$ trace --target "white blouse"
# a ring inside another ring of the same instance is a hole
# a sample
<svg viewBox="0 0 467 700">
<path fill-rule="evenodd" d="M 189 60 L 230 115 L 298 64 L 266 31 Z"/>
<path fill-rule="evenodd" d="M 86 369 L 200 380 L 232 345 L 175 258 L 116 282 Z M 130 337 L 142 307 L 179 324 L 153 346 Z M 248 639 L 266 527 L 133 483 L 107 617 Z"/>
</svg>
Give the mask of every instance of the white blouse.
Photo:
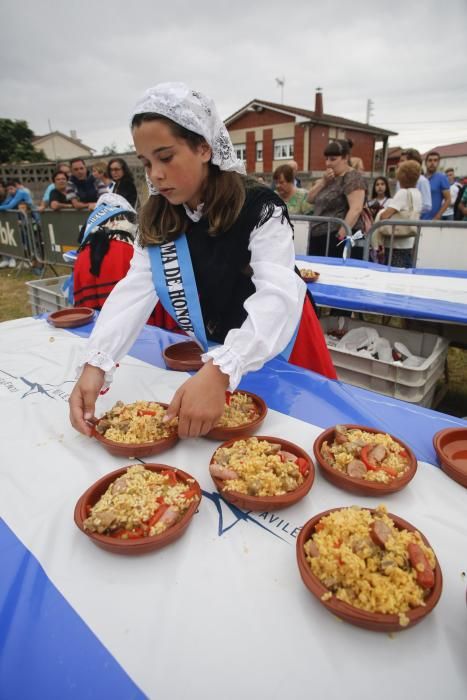
<svg viewBox="0 0 467 700">
<path fill-rule="evenodd" d="M 235 390 L 244 374 L 258 369 L 286 348 L 293 335 L 301 317 L 306 285 L 294 271 L 295 255 L 291 228 L 287 221 L 281 223 L 282 211 L 276 206 L 273 216 L 261 226 L 250 232 L 249 249 L 251 253 L 252 280 L 256 291 L 243 303 L 248 315 L 241 327 L 229 331 L 223 345 L 216 346 L 202 356 L 204 363 L 211 359 L 230 379 L 229 390 Z M 135 341 L 157 302 L 158 297 L 154 288 L 148 251 L 136 243 L 133 258 L 127 275 L 114 288 L 105 303 L 86 346 L 81 367 L 86 363 L 104 369 L 106 385 L 110 383 L 117 363 L 129 350 Z M 192 220 L 199 220 L 199 213 L 186 210 Z"/>
</svg>

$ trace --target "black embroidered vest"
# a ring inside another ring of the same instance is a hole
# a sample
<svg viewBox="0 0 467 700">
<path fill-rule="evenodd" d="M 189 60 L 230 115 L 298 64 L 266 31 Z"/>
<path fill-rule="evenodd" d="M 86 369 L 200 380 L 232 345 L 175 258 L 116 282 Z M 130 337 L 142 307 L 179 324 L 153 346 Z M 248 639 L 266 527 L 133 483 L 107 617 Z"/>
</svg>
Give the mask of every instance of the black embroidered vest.
<svg viewBox="0 0 467 700">
<path fill-rule="evenodd" d="M 286 205 L 272 190 L 261 185 L 252 185 L 247 182 L 245 203 L 237 219 L 231 228 L 213 236 L 208 233 L 208 223 L 204 218 L 195 223 L 191 221 L 186 233 L 198 290 L 203 318 L 208 339 L 222 343 L 229 330 L 240 327 L 246 318 L 247 314 L 243 306 L 245 300 L 255 292 L 250 264 L 251 255 L 248 248 L 251 232 L 271 218 L 275 207 L 281 208 L 281 220 L 289 219 Z"/>
</svg>

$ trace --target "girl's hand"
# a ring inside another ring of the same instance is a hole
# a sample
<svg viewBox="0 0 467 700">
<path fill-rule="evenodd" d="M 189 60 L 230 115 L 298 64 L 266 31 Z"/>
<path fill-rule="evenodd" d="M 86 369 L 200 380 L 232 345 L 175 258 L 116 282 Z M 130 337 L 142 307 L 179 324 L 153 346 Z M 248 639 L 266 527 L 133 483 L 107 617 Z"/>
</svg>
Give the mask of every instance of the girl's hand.
<svg viewBox="0 0 467 700">
<path fill-rule="evenodd" d="M 328 168 L 324 173 L 323 178 L 326 184 L 328 184 L 334 180 L 335 179 L 335 175 L 334 171 L 330 168 Z"/>
<path fill-rule="evenodd" d="M 176 392 L 167 410 L 166 422 L 178 416 L 178 433 L 180 438 L 197 437 L 206 434 L 213 428 L 222 414 L 225 402 L 225 393 L 229 383 L 229 377 L 221 372 L 219 368 L 210 361 L 199 370 L 197 374 L 185 382 Z"/>
<path fill-rule="evenodd" d="M 97 398 L 104 383 L 105 374 L 103 370 L 90 365 L 86 365 L 69 398 L 70 414 L 70 420 L 73 427 L 78 431 L 85 435 L 92 436 L 92 429 L 86 421 L 94 418 L 95 403 Z"/>
</svg>

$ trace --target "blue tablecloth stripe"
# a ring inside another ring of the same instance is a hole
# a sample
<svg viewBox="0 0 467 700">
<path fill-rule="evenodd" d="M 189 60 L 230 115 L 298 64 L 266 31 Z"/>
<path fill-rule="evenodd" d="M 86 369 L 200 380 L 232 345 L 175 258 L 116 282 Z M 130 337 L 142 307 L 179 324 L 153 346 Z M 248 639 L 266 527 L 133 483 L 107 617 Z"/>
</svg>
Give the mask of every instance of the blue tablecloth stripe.
<svg viewBox="0 0 467 700">
<path fill-rule="evenodd" d="M 4 521 L 0 519 L 0 697 L 5 700 L 25 700 L 34 698 L 46 700 L 101 700 L 108 697 L 114 700 L 139 700 L 146 697 L 51 582 L 36 559 L 14 534 Z"/>
</svg>

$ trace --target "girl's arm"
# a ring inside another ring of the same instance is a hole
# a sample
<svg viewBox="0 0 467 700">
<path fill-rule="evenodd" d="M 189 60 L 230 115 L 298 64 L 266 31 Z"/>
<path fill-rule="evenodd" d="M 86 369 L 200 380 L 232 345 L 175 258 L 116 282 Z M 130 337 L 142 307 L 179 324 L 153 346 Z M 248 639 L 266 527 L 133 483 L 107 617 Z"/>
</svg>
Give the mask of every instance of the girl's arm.
<svg viewBox="0 0 467 700">
<path fill-rule="evenodd" d="M 92 431 L 85 421 L 94 416 L 95 402 L 103 385 L 110 384 L 117 362 L 129 351 L 158 300 L 153 284 L 148 252 L 136 245 L 128 274 L 115 286 L 104 305 L 85 349 L 81 366 L 83 371 L 70 396 L 70 419 L 73 426 L 80 432 L 90 435 Z"/>
</svg>

